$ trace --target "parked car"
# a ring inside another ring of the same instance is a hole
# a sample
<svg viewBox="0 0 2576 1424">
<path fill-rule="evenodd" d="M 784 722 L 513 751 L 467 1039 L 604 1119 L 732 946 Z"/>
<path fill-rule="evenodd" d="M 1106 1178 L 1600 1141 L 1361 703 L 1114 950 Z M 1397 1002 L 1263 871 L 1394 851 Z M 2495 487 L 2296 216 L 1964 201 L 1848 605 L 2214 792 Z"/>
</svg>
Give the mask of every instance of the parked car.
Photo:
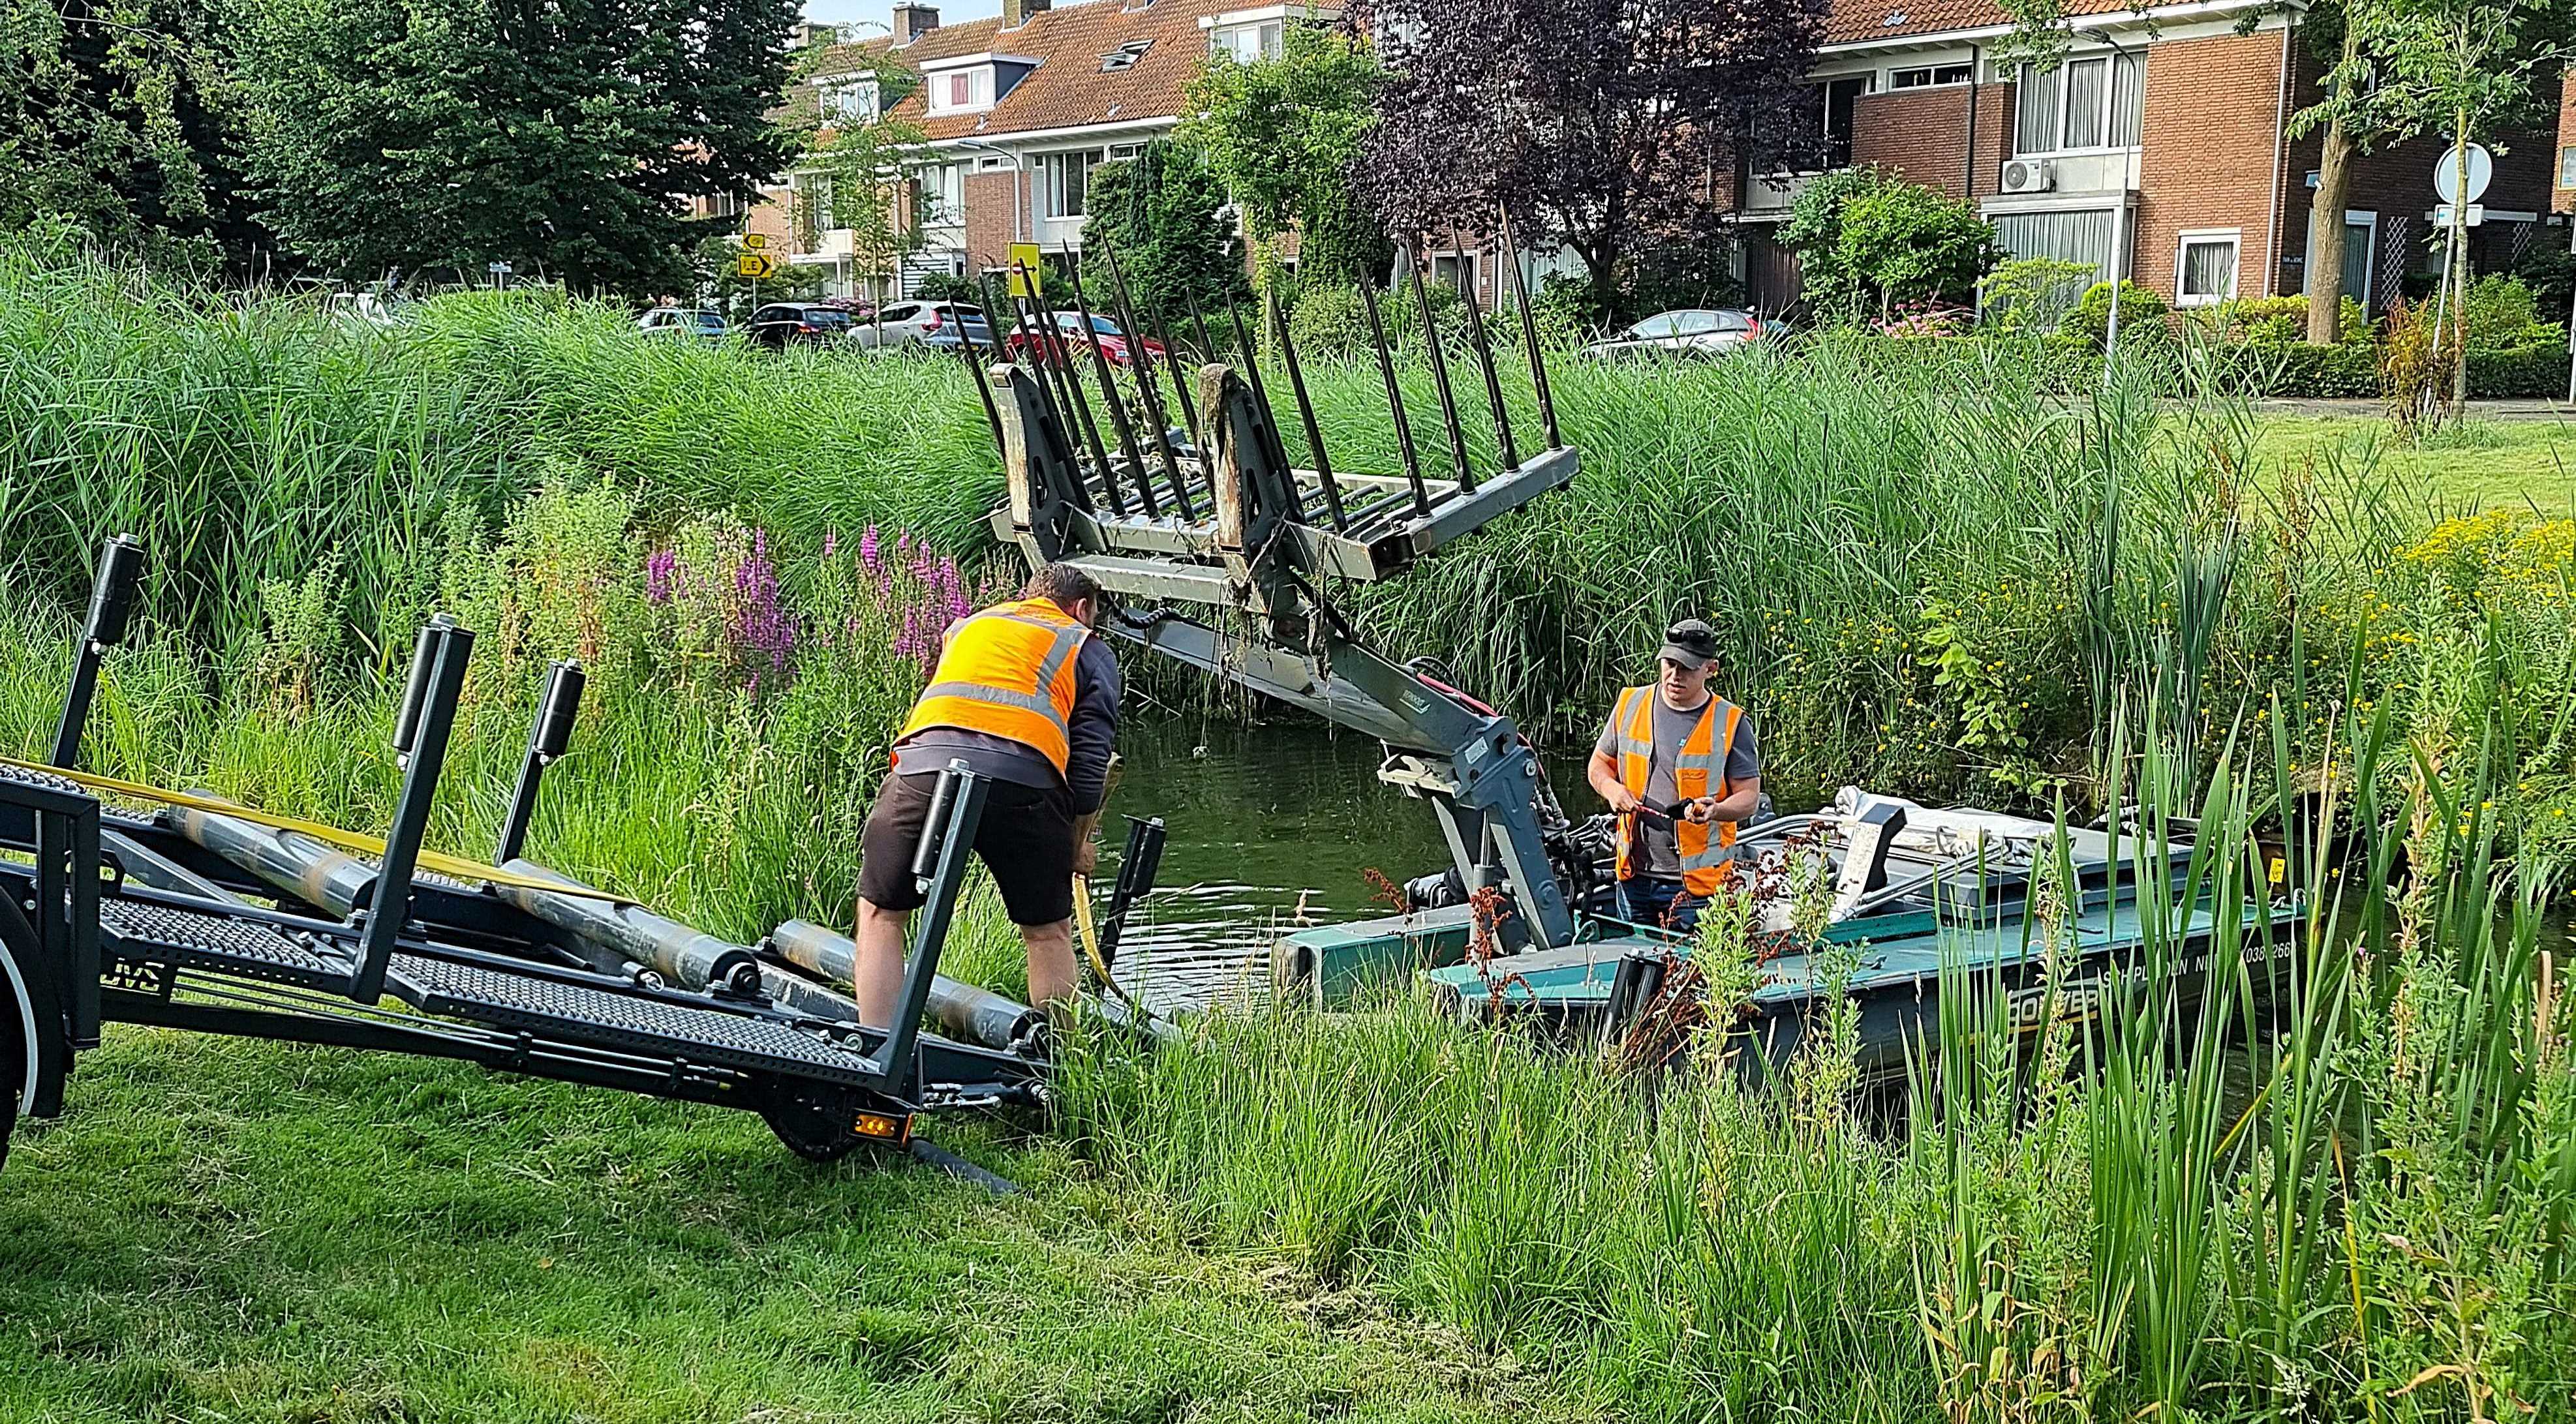
<svg viewBox="0 0 2576 1424">
<path fill-rule="evenodd" d="M 343 291 L 329 294 L 325 309 L 333 321 L 346 326 L 390 328 L 404 324 L 405 316 L 399 308 L 379 293 L 372 291 Z"/>
<path fill-rule="evenodd" d="M 1114 366 L 1126 366 L 1132 363 L 1131 345 L 1140 341 L 1150 358 L 1158 362 L 1167 358 L 1166 348 L 1153 338 L 1128 335 L 1112 319 L 1094 314 L 1087 337 Z M 1078 349 L 1087 340 L 1081 313 L 1058 313 L 1055 320 L 1060 341 L 1048 341 L 1042 360 L 1069 354 L 1087 362 L 1088 354 Z M 1004 342 L 1004 352 L 1008 359 L 1021 359 L 1032 344 L 1029 333 L 1014 331 Z"/>
<path fill-rule="evenodd" d="M 1731 353 L 1751 343 L 1781 334 L 1776 321 L 1769 323 L 1753 312 L 1730 309 L 1684 309 L 1660 313 L 1642 320 L 1610 338 L 1583 348 L 1583 356 L 1606 360 L 1635 359 L 1657 356 L 1672 357 L 1709 356 Z"/>
<path fill-rule="evenodd" d="M 723 339 L 730 331 L 729 325 L 721 314 L 713 311 L 672 308 L 656 308 L 642 313 L 636 320 L 637 329 L 645 334 L 671 337 L 692 336 L 711 341 Z"/>
<path fill-rule="evenodd" d="M 992 338 L 982 313 L 978 307 L 954 302 L 905 301 L 889 304 L 873 318 L 859 318 L 851 333 L 855 342 L 864 347 L 887 350 L 922 347 L 953 354 L 961 341 L 960 329 L 981 348 L 990 345 Z"/>
<path fill-rule="evenodd" d="M 856 322 L 852 314 L 843 307 L 818 303 L 782 303 L 763 306 L 754 313 L 747 331 L 748 340 L 771 349 L 783 349 L 792 345 L 838 345 L 848 342 Z"/>
</svg>

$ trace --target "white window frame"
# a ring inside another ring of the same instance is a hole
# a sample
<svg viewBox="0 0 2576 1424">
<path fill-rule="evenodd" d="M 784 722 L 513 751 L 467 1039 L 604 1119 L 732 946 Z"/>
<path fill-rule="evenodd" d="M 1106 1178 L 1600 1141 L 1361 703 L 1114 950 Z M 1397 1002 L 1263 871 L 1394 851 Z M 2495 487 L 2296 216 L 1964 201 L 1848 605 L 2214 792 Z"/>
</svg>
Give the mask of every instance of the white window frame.
<svg viewBox="0 0 2576 1424">
<path fill-rule="evenodd" d="M 2212 228 L 2208 229 L 2188 229 L 2178 233 L 2174 274 L 2175 307 L 2179 309 L 2212 307 L 2236 299 L 2242 288 L 2244 249 L 2242 228 Z M 2230 270 L 2229 288 L 2223 295 L 2190 295 L 2184 289 L 2188 271 L 2187 258 L 2192 246 L 2222 243 L 2229 246 L 2235 254 Z"/>
<path fill-rule="evenodd" d="M 970 67 L 934 71 L 925 76 L 925 113 L 934 116 L 977 112 L 990 109 L 994 102 L 995 71 L 990 64 Z M 952 83 L 962 78 L 967 86 L 967 98 L 961 102 L 952 98 Z"/>
<path fill-rule="evenodd" d="M 1474 250 L 1452 250 L 1426 252 L 1430 267 L 1430 276 L 1434 282 L 1445 281 L 1469 300 L 1476 300 L 1482 278 L 1480 253 Z M 1451 264 L 1451 277 L 1443 278 L 1440 274 L 1440 264 L 1445 261 Z M 1457 279 L 1464 276 L 1463 284 Z"/>
<path fill-rule="evenodd" d="M 2057 86 L 2053 141 L 2063 145 L 2072 87 L 2067 81 L 2067 71 L 2072 65 L 2099 60 L 2106 65 L 2101 130 L 2106 139 L 2116 131 L 2120 95 L 2118 82 L 2123 54 L 2110 48 L 2068 55 L 2051 74 Z M 2127 52 L 2136 59 L 2140 115 L 2138 144 L 2103 143 L 2089 146 L 2036 149 L 2024 147 L 2018 117 L 2022 87 L 2030 81 L 2034 66 L 2024 63 L 2013 72 L 2015 127 L 2012 157 L 2048 157 L 2131 154 L 2142 152 L 2144 128 L 2143 98 L 2146 79 L 2147 54 L 2143 46 Z"/>
<path fill-rule="evenodd" d="M 1972 62 L 1962 59 L 1893 65 L 1885 72 L 1883 89 L 1875 92 L 1893 92 L 1965 86 L 1971 82 L 1975 68 Z M 1900 82 L 1900 76 L 1918 74 L 1924 77 L 1914 82 Z M 1956 77 L 1945 79 L 1939 76 L 1946 71 L 1954 73 Z"/>
<path fill-rule="evenodd" d="M 1107 149 L 1094 146 L 1083 148 L 1056 150 L 1034 156 L 1033 164 L 1044 214 L 1048 221 L 1081 222 L 1088 214 L 1088 186 L 1094 170 L 1107 161 Z M 1082 212 L 1070 213 L 1063 211 L 1063 188 L 1067 161 L 1077 156 L 1087 157 L 1084 173 L 1085 199 Z"/>
<path fill-rule="evenodd" d="M 880 115 L 879 83 L 874 75 L 833 77 L 817 81 L 819 117 L 826 123 L 849 121 L 864 125 L 875 123 Z M 855 113 L 850 101 L 859 100 Z"/>
<path fill-rule="evenodd" d="M 2564 145 L 2559 150 L 2556 186 L 2563 189 L 2576 188 L 2576 145 Z"/>
</svg>

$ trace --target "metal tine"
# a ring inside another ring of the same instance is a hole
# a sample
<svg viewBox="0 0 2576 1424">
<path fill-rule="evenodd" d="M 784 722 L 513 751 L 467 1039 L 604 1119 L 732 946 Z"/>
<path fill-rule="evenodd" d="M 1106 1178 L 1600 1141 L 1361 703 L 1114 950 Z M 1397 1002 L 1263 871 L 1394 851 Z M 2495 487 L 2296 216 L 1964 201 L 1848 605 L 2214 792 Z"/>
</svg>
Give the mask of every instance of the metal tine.
<svg viewBox="0 0 2576 1424">
<path fill-rule="evenodd" d="M 1168 416 L 1163 406 L 1146 333 L 1138 323 L 1115 251 L 1104 245 L 1102 252 L 1112 277 L 1119 324 L 1128 332 L 1131 358 L 1138 376 L 1137 382 L 1147 417 L 1153 422 L 1156 444 L 1163 461 L 1166 478 L 1182 519 L 1189 522 L 1196 519 L 1170 438 Z"/>
<path fill-rule="evenodd" d="M 1348 532 L 1350 523 L 1339 486 L 1332 473 L 1327 449 L 1302 375 L 1302 371 L 1289 330 L 1285 310 L 1277 301 L 1267 303 L 1309 449 L 1331 518 L 1338 532 Z"/>
<path fill-rule="evenodd" d="M 1372 284 L 1364 278 L 1359 284 L 1374 351 L 1391 409 L 1401 458 L 1410 487 L 1416 514 L 1425 518 L 1431 513 L 1431 507 L 1417 452 L 1405 413 L 1401 391 Z"/>
<path fill-rule="evenodd" d="M 1095 369 L 1120 445 L 1120 451 L 1134 478 L 1140 503 L 1147 518 L 1159 518 L 1161 513 L 1140 446 L 1108 360 L 1098 338 L 1097 328 L 1079 277 L 1079 259 L 1067 248 L 1064 253 L 1083 325 L 1085 344 L 1090 350 Z"/>
<path fill-rule="evenodd" d="M 1076 439 L 1068 413 L 1060 406 L 1053 384 L 1041 364 L 1031 367 L 1040 403 L 1046 413 L 1056 439 L 1065 443 L 1065 455 L 1073 456 L 1072 442 Z M 997 291 L 988 271 L 978 275 L 988 315 L 1008 306 L 1014 327 L 1026 338 L 1032 330 L 1016 298 Z M 1087 482 L 1078 481 L 1072 494 L 1077 504 L 1087 513 L 1095 508 Z M 997 341 L 996 357 L 1002 353 Z M 1033 340 L 1028 349 L 1036 350 Z"/>
<path fill-rule="evenodd" d="M 1539 402 L 1549 450 L 1563 448 L 1563 442 L 1538 339 L 1528 291 L 1518 260 L 1519 247 L 1513 236 L 1507 208 L 1498 208 L 1501 253 L 1511 274 L 1535 393 Z"/>
<path fill-rule="evenodd" d="M 1039 351 L 1041 365 L 1060 365 L 1059 375 L 1089 451 L 1102 479 L 1113 514 L 1124 517 L 1129 512 L 1096 424 L 1053 309 L 1044 298 L 1041 276 L 1024 263 L 1016 264 L 1025 277 L 1043 337 L 1034 348 Z"/>
<path fill-rule="evenodd" d="M 1158 301 L 1151 310 L 1156 329 L 1163 334 L 1166 341 L 1166 363 L 1191 446 L 1204 461 L 1207 452 L 1200 431 L 1194 399 L 1184 377 L 1185 361 L 1172 357 L 1170 353 L 1176 349 L 1188 355 L 1186 342 L 1175 334 Z"/>
<path fill-rule="evenodd" d="M 1302 495 L 1298 488 L 1280 436 L 1274 408 L 1268 398 L 1260 369 L 1257 351 L 1235 303 L 1228 297 L 1226 308 L 1249 379 L 1250 388 L 1267 432 L 1268 455 L 1287 486 L 1291 516 L 1302 522 L 1306 516 Z"/>
<path fill-rule="evenodd" d="M 1445 356 L 1421 276 L 1418 255 L 1411 240 L 1400 247 L 1410 285 L 1422 322 L 1431 369 L 1445 433 L 1450 444 L 1456 481 L 1461 492 L 1472 495 L 1477 487 L 1471 468 L 1464 435 L 1457 413 L 1455 396 L 1447 371 Z"/>
<path fill-rule="evenodd" d="M 1218 356 L 1218 348 L 1211 335 L 1194 290 L 1184 285 L 1183 296 L 1196 332 L 1201 364 L 1216 363 Z M 1209 481 L 1211 508 L 1215 507 L 1215 471 L 1213 461 L 1213 452 L 1202 446 L 1203 466 Z"/>
<path fill-rule="evenodd" d="M 1520 463 L 1483 316 L 1475 292 L 1468 292 L 1467 308 L 1472 345 L 1478 361 L 1495 430 L 1503 467 L 1507 470 L 1516 469 Z M 1452 250 L 1461 250 L 1454 224 L 1448 229 Z M 1500 294 L 1499 280 L 1495 287 Z"/>
<path fill-rule="evenodd" d="M 960 353 L 979 395 L 998 449 L 1003 445 L 1002 424 L 992 394 L 989 375 L 978 355 L 966 321 L 959 318 Z"/>
</svg>

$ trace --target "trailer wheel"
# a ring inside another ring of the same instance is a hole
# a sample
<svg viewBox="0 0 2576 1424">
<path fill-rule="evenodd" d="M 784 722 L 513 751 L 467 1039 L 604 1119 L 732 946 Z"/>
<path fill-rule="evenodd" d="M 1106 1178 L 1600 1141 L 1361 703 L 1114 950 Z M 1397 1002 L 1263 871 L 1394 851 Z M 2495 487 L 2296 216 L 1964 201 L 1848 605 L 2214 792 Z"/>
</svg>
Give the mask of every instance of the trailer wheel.
<svg viewBox="0 0 2576 1424">
<path fill-rule="evenodd" d="M 22 1099 L 27 1089 L 27 1046 L 22 1021 L 23 1006 L 11 977 L 0 973 L 0 1166 L 5 1166 L 14 1127 L 19 1117 Z"/>
<path fill-rule="evenodd" d="M 772 1081 L 763 1086 L 759 1111 L 778 1139 L 803 1159 L 819 1163 L 832 1163 L 865 1146 L 883 1147 L 902 1143 L 864 1137 L 853 1126 L 866 1104 L 851 1090 L 811 1084 L 788 1084 Z"/>
</svg>

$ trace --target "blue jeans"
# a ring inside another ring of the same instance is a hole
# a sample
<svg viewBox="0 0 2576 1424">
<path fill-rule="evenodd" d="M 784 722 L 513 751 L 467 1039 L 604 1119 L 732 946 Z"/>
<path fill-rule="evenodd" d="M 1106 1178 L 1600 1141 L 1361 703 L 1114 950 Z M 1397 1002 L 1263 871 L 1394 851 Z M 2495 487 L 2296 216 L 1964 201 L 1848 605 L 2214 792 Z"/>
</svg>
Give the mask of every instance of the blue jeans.
<svg viewBox="0 0 2576 1424">
<path fill-rule="evenodd" d="M 1705 901 L 1684 891 L 1680 881 L 1638 875 L 1619 882 L 1616 889 L 1616 908 L 1619 916 L 1630 923 L 1689 932 L 1695 928 L 1699 912 Z"/>
</svg>

